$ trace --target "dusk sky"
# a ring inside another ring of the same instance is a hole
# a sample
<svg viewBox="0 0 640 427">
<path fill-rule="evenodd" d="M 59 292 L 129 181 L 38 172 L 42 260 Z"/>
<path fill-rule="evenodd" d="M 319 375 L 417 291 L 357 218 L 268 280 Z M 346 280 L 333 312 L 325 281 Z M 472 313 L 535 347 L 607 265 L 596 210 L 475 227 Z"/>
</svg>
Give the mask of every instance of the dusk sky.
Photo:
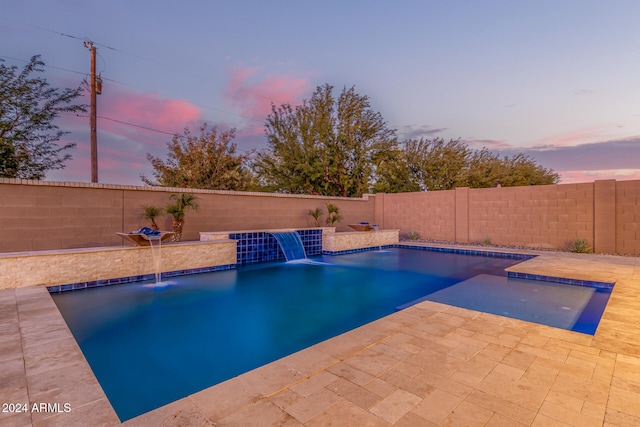
<svg viewBox="0 0 640 427">
<path fill-rule="evenodd" d="M 401 139 L 424 137 L 460 138 L 474 148 L 485 147 L 505 156 L 523 152 L 561 174 L 561 183 L 588 182 L 598 179 L 640 179 L 640 2 L 636 0 L 614 1 L 571 0 L 361 1 L 183 1 L 3 0 L 0 18 L 0 57 L 5 65 L 23 67 L 32 55 L 40 54 L 47 67 L 44 76 L 56 87 L 77 87 L 89 75 L 90 55 L 82 41 L 90 38 L 98 48 L 97 69 L 104 79 L 103 94 L 98 97 L 98 136 L 99 182 L 143 186 L 140 175 L 153 176 L 147 153 L 165 158 L 171 135 L 188 127 L 196 133 L 203 121 L 222 130 L 235 126 L 239 151 L 265 147 L 264 124 L 272 104 L 299 103 L 326 82 L 340 90 L 347 86 L 370 98 L 370 103 Z M 89 118 L 69 114 L 56 122 L 61 129 L 71 131 L 62 141 L 78 143 L 65 170 L 48 172 L 46 180 L 90 182 Z"/>
</svg>

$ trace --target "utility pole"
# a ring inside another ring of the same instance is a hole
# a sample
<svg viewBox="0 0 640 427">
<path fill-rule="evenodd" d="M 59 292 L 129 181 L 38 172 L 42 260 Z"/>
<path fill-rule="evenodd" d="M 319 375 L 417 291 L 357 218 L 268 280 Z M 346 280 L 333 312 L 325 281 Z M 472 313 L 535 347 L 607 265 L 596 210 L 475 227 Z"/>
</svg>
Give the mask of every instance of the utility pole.
<svg viewBox="0 0 640 427">
<path fill-rule="evenodd" d="M 97 109 L 96 105 L 97 103 L 96 80 L 96 49 L 91 40 L 84 41 L 84 46 L 90 50 L 91 56 L 90 88 L 90 120 L 91 142 L 91 183 L 98 183 L 97 141 Z"/>
</svg>

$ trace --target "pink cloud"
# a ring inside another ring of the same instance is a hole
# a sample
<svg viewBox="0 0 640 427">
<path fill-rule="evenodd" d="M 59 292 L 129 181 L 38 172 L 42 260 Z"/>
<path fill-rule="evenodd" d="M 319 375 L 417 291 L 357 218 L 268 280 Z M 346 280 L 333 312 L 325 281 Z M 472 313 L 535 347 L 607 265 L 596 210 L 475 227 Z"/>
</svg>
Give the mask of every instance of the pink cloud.
<svg viewBox="0 0 640 427">
<path fill-rule="evenodd" d="M 116 86 L 109 86 L 102 95 L 98 97 L 98 172 L 100 182 L 113 183 L 141 184 L 139 173 L 150 175 L 151 167 L 146 158 L 147 152 L 163 158 L 167 144 L 172 138 L 171 133 L 182 133 L 183 128 L 198 129 L 202 122 L 200 109 L 187 101 L 164 98 L 154 93 L 141 93 L 129 90 L 124 90 Z M 62 115 L 58 124 L 62 130 L 72 132 L 61 139 L 60 145 L 74 141 L 78 146 L 69 152 L 74 157 L 67 164 L 65 169 L 48 173 L 46 179 L 55 180 L 90 181 L 90 137 L 88 113 L 82 113 L 80 118 L 74 114 Z"/>
<path fill-rule="evenodd" d="M 173 133 L 181 133 L 185 127 L 193 128 L 201 126 L 202 116 L 200 108 L 184 100 L 168 99 L 154 93 L 142 93 L 112 89 L 109 95 L 105 94 L 98 98 L 98 116 L 99 132 L 105 132 L 141 143 L 151 144 L 157 146 L 164 146 L 171 137 L 160 132 Z"/>
<path fill-rule="evenodd" d="M 227 70 L 229 80 L 224 95 L 225 101 L 235 109 L 241 115 L 251 120 L 251 124 L 245 129 L 240 129 L 239 134 L 262 134 L 264 121 L 271 111 L 271 104 L 294 103 L 300 100 L 302 96 L 308 93 L 312 86 L 307 79 L 282 75 L 278 76 L 258 76 L 260 69 L 256 67 L 237 66 Z"/>
<path fill-rule="evenodd" d="M 480 139 L 470 139 L 466 140 L 461 140 L 470 147 L 474 149 L 479 149 L 486 148 L 490 150 L 509 149 L 513 148 L 513 146 L 505 142 L 500 140 Z"/>
<path fill-rule="evenodd" d="M 603 128 L 601 127 L 587 127 L 589 128 L 576 129 L 563 133 L 551 136 L 535 141 L 531 148 L 541 149 L 550 148 L 565 147 L 597 141 L 601 139 Z"/>
<path fill-rule="evenodd" d="M 615 169 L 613 170 L 599 170 L 577 171 L 558 171 L 561 177 L 561 183 L 565 184 L 570 183 L 583 183 L 592 182 L 596 180 L 600 180 L 613 179 L 621 181 L 622 180 L 640 180 L 640 169 Z"/>
</svg>

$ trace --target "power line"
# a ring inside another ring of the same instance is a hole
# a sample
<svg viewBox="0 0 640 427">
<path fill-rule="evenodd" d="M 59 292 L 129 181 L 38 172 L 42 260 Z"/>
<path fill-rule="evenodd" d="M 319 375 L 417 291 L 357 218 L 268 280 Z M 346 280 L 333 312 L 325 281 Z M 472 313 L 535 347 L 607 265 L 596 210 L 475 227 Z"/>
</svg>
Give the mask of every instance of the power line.
<svg viewBox="0 0 640 427">
<path fill-rule="evenodd" d="M 112 118 L 104 116 L 98 115 L 97 117 L 104 120 L 110 121 L 129 126 L 145 130 L 167 135 L 174 137 L 182 138 L 186 138 L 185 136 L 175 132 L 173 133 L 158 129 L 153 128 L 146 126 L 132 123 Z M 80 114 L 74 114 L 74 116 L 82 118 L 89 118 L 89 116 Z M 237 150 L 245 152 L 249 152 L 251 150 L 240 149 L 242 148 L 237 148 Z"/>
<path fill-rule="evenodd" d="M 94 45 L 136 58 L 145 61 L 168 68 L 200 78 L 208 81 L 208 78 L 197 74 L 187 70 L 183 69 L 164 63 L 129 52 L 97 42 L 93 42 Z M 62 32 L 16 20 L 9 20 L 5 18 L 6 20 L 15 22 L 25 26 L 59 35 L 65 37 L 78 40 L 87 41 L 89 37 L 83 37 L 67 34 Z"/>
<path fill-rule="evenodd" d="M 89 73 L 72 70 L 66 68 L 55 66 L 44 64 L 45 67 L 49 68 L 56 69 L 82 75 L 86 75 Z M 1 58 L 22 62 L 27 63 L 31 62 L 30 61 L 3 55 L 0 55 L 0 59 Z"/>
<path fill-rule="evenodd" d="M 104 116 L 98 115 L 97 117 L 101 119 L 110 121 L 122 124 L 133 127 L 155 132 L 172 136 L 178 135 L 177 133 L 173 133 L 153 128 L 142 125 L 132 123 Z M 89 118 L 89 116 L 87 115 L 75 114 L 75 116 L 83 118 Z"/>
<path fill-rule="evenodd" d="M 129 52 L 110 46 L 96 42 L 93 42 L 94 45 L 98 46 L 123 54 L 167 68 L 199 78 L 205 81 L 210 82 L 209 78 L 192 72 L 188 70 L 179 68 L 162 62 Z M 26 23 L 21 21 L 3 18 L 6 20 L 15 22 L 25 26 L 59 35 L 65 37 L 73 39 L 87 41 L 88 37 L 82 37 L 68 34 L 47 28 Z M 287 102 L 263 95 L 259 94 L 254 94 L 257 96 L 278 104 L 290 103 L 290 101 Z"/>
<path fill-rule="evenodd" d="M 256 122 L 262 123 L 262 120 L 257 118 L 243 115 L 219 108 L 197 103 L 190 103 L 193 105 L 203 108 L 238 117 Z M 65 71 L 86 76 L 89 74 L 85 72 L 77 71 L 55 66 L 44 64 L 44 67 Z M 105 77 L 102 77 L 102 80 L 107 81 L 124 86 L 134 89 L 139 90 L 144 90 L 139 88 L 123 82 Z M 0 55 L 0 58 L 3 58 L 21 62 L 28 63 L 29 61 L 23 59 L 11 57 L 10 56 Z M 210 120 L 204 119 L 208 121 Z"/>
<path fill-rule="evenodd" d="M 12 19 L 8 19 L 5 17 L 2 18 L 7 21 L 12 21 L 19 24 L 36 29 L 37 29 L 55 34 L 65 37 L 81 40 L 86 40 L 86 38 L 84 37 L 80 37 L 67 34 L 61 32 L 38 26 L 32 24 L 17 20 Z"/>
</svg>

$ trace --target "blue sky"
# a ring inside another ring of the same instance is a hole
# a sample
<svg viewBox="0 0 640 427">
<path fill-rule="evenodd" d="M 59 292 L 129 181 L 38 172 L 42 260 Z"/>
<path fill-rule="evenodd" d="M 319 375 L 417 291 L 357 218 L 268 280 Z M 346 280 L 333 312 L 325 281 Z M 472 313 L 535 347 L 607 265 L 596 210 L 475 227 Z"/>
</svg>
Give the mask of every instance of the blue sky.
<svg viewBox="0 0 640 427">
<path fill-rule="evenodd" d="M 40 54 L 47 65 L 46 77 L 54 86 L 75 87 L 89 74 L 89 51 L 82 45 L 85 37 L 98 45 L 97 67 L 104 80 L 104 92 L 98 98 L 99 182 L 141 185 L 140 174 L 152 175 L 146 153 L 164 157 L 171 133 L 197 128 L 203 121 L 221 128 L 236 127 L 238 149 L 264 148 L 263 123 L 272 103 L 299 103 L 326 82 L 338 88 L 355 86 L 358 93 L 369 96 L 372 108 L 380 113 L 401 139 L 415 137 L 461 138 L 474 148 L 486 147 L 507 156 L 521 151 L 560 173 L 563 183 L 592 181 L 596 179 L 640 179 L 640 26 L 640 2 L 634 1 L 405 1 L 191 1 L 187 2 L 135 1 L 16 0 L 3 2 L 0 20 L 0 55 L 6 65 L 22 66 L 33 54 Z M 65 169 L 48 173 L 47 180 L 90 181 L 88 118 L 64 115 L 57 124 L 71 133 L 63 140 L 79 144 Z"/>
</svg>

